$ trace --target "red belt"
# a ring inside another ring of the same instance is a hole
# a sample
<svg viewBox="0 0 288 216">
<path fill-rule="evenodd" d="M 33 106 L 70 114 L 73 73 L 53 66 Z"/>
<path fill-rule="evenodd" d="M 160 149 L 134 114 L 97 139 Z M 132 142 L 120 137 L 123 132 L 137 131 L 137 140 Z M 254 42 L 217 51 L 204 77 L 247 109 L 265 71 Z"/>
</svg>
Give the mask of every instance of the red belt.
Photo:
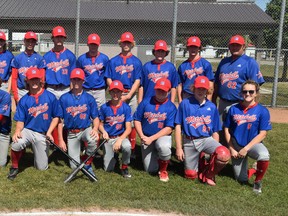
<svg viewBox="0 0 288 216">
<path fill-rule="evenodd" d="M 69 86 L 62 85 L 64 84 L 52 85 L 48 84 L 47 87 L 55 89 L 58 89 L 67 87 Z"/>
<path fill-rule="evenodd" d="M 84 128 L 80 129 L 72 129 L 68 130 L 68 132 L 73 133 L 78 133 L 85 130 Z"/>
<path fill-rule="evenodd" d="M 193 140 L 205 138 L 207 137 L 198 137 L 190 136 L 186 136 L 186 139 Z"/>
<path fill-rule="evenodd" d="M 110 139 L 115 139 L 121 136 L 122 134 L 114 136 L 109 136 Z"/>
</svg>

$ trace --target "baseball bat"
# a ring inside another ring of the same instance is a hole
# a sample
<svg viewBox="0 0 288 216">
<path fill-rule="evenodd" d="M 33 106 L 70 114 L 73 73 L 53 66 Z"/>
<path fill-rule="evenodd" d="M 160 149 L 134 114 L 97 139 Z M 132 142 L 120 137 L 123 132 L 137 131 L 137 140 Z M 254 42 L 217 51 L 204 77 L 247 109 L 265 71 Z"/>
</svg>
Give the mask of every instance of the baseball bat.
<svg viewBox="0 0 288 216">
<path fill-rule="evenodd" d="M 74 169 L 70 175 L 65 179 L 64 183 L 67 183 L 71 181 L 77 174 L 80 170 L 84 169 L 86 168 L 83 168 L 88 160 L 96 154 L 97 152 L 101 147 L 103 145 L 107 142 L 106 138 L 101 144 L 100 142 L 100 145 L 93 151 L 91 155 L 84 160 L 78 167 Z"/>
<path fill-rule="evenodd" d="M 73 158 L 69 155 L 62 149 L 57 145 L 48 137 L 47 138 L 47 139 L 49 142 L 51 144 L 59 150 L 67 157 L 77 166 L 81 165 L 79 164 L 81 163 L 79 163 Z M 81 169 L 81 170 L 83 174 L 84 174 L 92 181 L 94 181 L 92 182 L 99 180 L 96 177 L 84 168 Z"/>
</svg>

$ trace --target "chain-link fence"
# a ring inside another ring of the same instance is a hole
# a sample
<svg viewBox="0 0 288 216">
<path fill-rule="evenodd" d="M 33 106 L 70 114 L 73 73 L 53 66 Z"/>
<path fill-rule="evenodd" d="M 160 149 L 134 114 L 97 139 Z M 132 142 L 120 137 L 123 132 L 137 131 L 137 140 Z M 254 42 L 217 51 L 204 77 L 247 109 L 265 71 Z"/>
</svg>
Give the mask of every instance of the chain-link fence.
<svg viewBox="0 0 288 216">
<path fill-rule="evenodd" d="M 23 41 L 24 33 L 31 30 L 37 32 L 39 40 L 36 50 L 43 54 L 52 48 L 51 31 L 54 26 L 59 25 L 64 27 L 67 34 L 66 47 L 75 52 L 78 57 L 89 49 L 86 44 L 87 36 L 92 33 L 98 33 L 101 38 L 101 45 L 99 50 L 111 58 L 119 53 L 118 39 L 123 32 L 128 31 L 132 32 L 136 41 L 136 45 L 133 49 L 133 54 L 137 55 L 144 63 L 153 59 L 152 48 L 156 40 L 165 39 L 170 46 L 171 51 L 167 59 L 173 60 L 177 66 L 188 57 L 185 45 L 185 41 L 189 36 L 196 35 L 200 37 L 204 48 L 200 55 L 210 61 L 215 71 L 220 60 L 229 54 L 227 45 L 230 37 L 235 34 L 241 34 L 245 36 L 247 43 L 246 54 L 256 59 L 266 82 L 261 88 L 261 103 L 270 106 L 272 102 L 276 52 L 280 14 L 275 11 L 277 18 L 268 15 L 255 5 L 254 0 L 239 1 L 211 0 L 164 0 L 160 1 L 154 0 L 128 0 L 124 1 L 116 0 L 48 0 L 30 0 L 26 1 L 16 0 L 2 0 L 0 4 L 1 18 L 0 28 L 7 32 L 10 50 L 16 54 L 24 50 Z M 287 73 L 288 45 L 284 39 L 282 46 L 279 65 L 275 65 L 279 70 L 277 85 L 278 93 L 276 97 L 276 106 L 288 106 L 288 84 Z M 281 10 L 281 0 L 276 7 Z M 283 34 L 287 34 L 287 30 L 284 29 Z"/>
</svg>

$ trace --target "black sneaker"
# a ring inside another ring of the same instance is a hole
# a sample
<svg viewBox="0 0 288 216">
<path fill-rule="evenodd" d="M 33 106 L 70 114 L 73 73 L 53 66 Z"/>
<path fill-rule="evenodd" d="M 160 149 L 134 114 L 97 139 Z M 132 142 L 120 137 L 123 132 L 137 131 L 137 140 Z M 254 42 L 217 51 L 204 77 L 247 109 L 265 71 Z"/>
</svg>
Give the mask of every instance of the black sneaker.
<svg viewBox="0 0 288 216">
<path fill-rule="evenodd" d="M 11 167 L 9 173 L 7 177 L 9 180 L 14 180 L 19 172 L 19 170 L 20 169 L 16 168 Z"/>
<path fill-rule="evenodd" d="M 262 182 L 260 181 L 256 182 L 254 182 L 253 191 L 253 192 L 257 194 L 261 194 L 262 192 Z"/>
<path fill-rule="evenodd" d="M 124 178 L 131 178 L 132 177 L 128 170 L 128 168 L 124 169 L 123 170 L 122 168 L 121 173 Z"/>
</svg>

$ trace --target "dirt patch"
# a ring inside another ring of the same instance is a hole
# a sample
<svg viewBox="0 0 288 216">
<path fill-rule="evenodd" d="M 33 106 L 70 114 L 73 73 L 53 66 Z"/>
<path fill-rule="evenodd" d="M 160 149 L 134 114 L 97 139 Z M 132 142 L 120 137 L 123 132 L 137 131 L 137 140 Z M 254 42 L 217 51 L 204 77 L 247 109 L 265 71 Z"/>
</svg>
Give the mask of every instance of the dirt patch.
<svg viewBox="0 0 288 216">
<path fill-rule="evenodd" d="M 280 108 L 268 108 L 269 112 L 270 112 L 271 120 L 272 123 L 288 123 L 288 109 Z"/>
</svg>

